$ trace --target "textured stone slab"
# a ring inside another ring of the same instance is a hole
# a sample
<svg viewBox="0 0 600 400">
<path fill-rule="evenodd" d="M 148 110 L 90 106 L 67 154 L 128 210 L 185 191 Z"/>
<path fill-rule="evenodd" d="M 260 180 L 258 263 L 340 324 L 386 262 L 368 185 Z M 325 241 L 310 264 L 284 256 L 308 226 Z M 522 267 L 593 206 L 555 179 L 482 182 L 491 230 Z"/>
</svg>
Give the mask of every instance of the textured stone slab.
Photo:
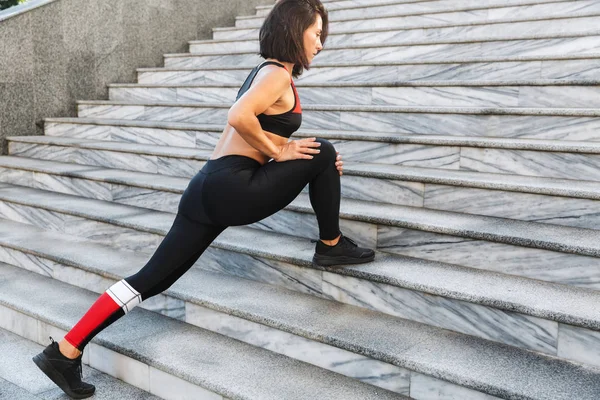
<svg viewBox="0 0 600 400">
<path fill-rule="evenodd" d="M 524 56 L 496 57 L 487 55 L 483 57 L 457 57 L 440 60 L 413 59 L 404 61 L 381 61 L 377 60 L 344 62 L 320 62 L 317 58 L 313 66 L 299 78 L 297 82 L 368 81 L 377 82 L 395 80 L 403 81 L 422 80 L 501 80 L 514 79 L 515 75 L 523 79 L 536 79 L 540 78 L 561 79 L 598 79 L 599 62 L 597 54 L 571 55 Z M 235 69 L 208 67 L 194 65 L 194 57 L 180 54 L 165 56 L 165 68 L 138 68 L 138 83 L 160 83 L 172 84 L 181 83 L 236 83 L 241 84 L 252 68 L 257 64 L 253 62 L 245 67 L 240 66 Z"/>
<path fill-rule="evenodd" d="M 504 108 L 456 108 L 377 106 L 345 106 L 305 105 L 303 127 L 310 129 L 359 130 L 367 128 L 373 131 L 381 131 L 414 134 L 462 135 L 466 132 L 471 136 L 490 136 L 549 139 L 600 141 L 597 131 L 600 124 L 600 112 L 596 109 Z M 182 122 L 216 123 L 225 121 L 228 104 L 186 104 L 162 103 L 139 105 L 115 102 L 97 101 L 79 101 L 79 115 L 98 118 L 117 118 Z M 131 110 L 137 110 L 137 115 L 128 115 Z"/>
<path fill-rule="evenodd" d="M 59 388 L 40 371 L 30 359 L 46 347 L 0 328 L 0 349 L 3 355 L 3 362 L 0 366 L 0 398 L 8 400 L 18 400 L 41 399 L 46 400 L 62 398 L 66 398 L 64 392 Z M 160 398 L 132 386 L 92 368 L 84 367 L 83 381 L 91 382 L 97 387 L 94 398 L 107 400 L 112 399 L 159 400 Z M 45 336 L 44 340 L 48 345 L 51 341 Z M 57 341 L 63 338 L 52 336 Z M 14 391 L 9 391 L 12 385 Z"/>
<path fill-rule="evenodd" d="M 91 367 L 111 369 L 116 374 L 141 386 L 145 385 L 152 391 L 151 379 L 153 368 L 223 396 L 250 399 L 300 399 L 317 397 L 335 399 L 357 395 L 367 399 L 400 399 L 404 397 L 313 366 L 206 331 L 176 320 L 137 308 L 115 324 L 121 329 L 108 329 L 99 334 L 89 346 Z M 60 329 L 71 327 L 96 298 L 96 294 L 34 274 L 21 275 L 25 272 L 2 267 L 1 291 L 0 300 L 4 308 L 17 308 L 19 312 L 15 318 L 28 314 Z M 114 367 L 124 364 L 126 368 L 116 371 Z M 11 285 L 15 291 L 6 288 Z"/>
<path fill-rule="evenodd" d="M 413 28 L 404 30 L 393 28 L 386 30 L 377 30 L 373 32 L 362 32 L 332 33 L 327 40 L 327 48 L 341 46 L 363 45 L 368 44 L 395 43 L 441 39 L 446 40 L 470 38 L 475 40 L 479 37 L 491 38 L 498 37 L 504 37 L 508 31 L 514 35 L 533 35 L 546 34 L 550 32 L 566 34 L 594 30 L 598 25 L 600 16 L 595 15 L 588 17 L 578 16 L 578 18 L 556 18 L 534 21 L 528 20 L 521 22 L 513 20 L 504 23 L 484 24 L 477 25 L 472 23 L 461 26 L 439 27 L 432 28 L 426 27 L 418 29 Z M 247 34 L 231 40 L 210 40 L 190 42 L 190 54 L 217 54 L 227 51 L 235 52 L 242 51 L 259 51 L 258 37 L 253 29 Z M 591 14 L 598 14 L 599 9 Z"/>
<path fill-rule="evenodd" d="M 410 365 L 419 370 L 422 361 L 426 371 L 420 371 L 429 375 L 434 373 L 456 382 L 458 376 L 462 385 L 476 390 L 484 388 L 487 393 L 499 396 L 544 396 L 545 391 L 559 399 L 573 394 L 573 382 L 579 399 L 591 399 L 600 383 L 597 377 L 600 370 L 552 359 L 547 359 L 535 354 L 473 338 L 464 337 L 437 329 L 426 327 L 391 317 L 386 317 L 352 309 L 353 320 L 364 319 L 362 324 L 353 327 L 352 341 L 366 353 L 383 355 L 388 353 L 393 363 Z M 174 337 L 185 334 L 187 340 L 201 332 L 158 315 L 151 315 L 138 308 L 130 313 L 121 323 L 121 331 L 107 330 L 101 333 L 94 343 L 113 347 L 133 358 L 139 354 L 148 357 L 161 357 L 168 360 L 195 359 L 194 352 L 202 350 L 203 357 L 214 356 L 218 349 L 220 359 L 237 351 L 236 358 L 240 364 L 250 357 L 255 358 L 259 350 L 242 349 L 240 344 L 233 345 L 229 340 L 218 339 L 228 344 L 229 351 L 221 350 L 212 334 L 202 333 L 203 337 L 210 338 L 208 344 L 197 337 L 194 342 L 194 350 L 185 346 L 187 358 L 161 340 L 161 346 L 172 352 L 156 354 L 156 345 L 152 346 L 137 334 L 132 336 L 127 323 L 144 324 L 144 333 L 152 333 L 153 342 L 161 338 L 160 332 L 169 332 L 168 342 L 182 346 Z M 44 295 L 32 297 L 28 302 L 22 299 L 31 289 L 26 288 L 34 284 L 39 288 L 42 277 L 23 275 L 22 271 L 3 270 L 5 278 L 10 276 L 11 287 L 0 294 L 0 300 L 4 306 L 14 307 L 17 303 L 22 312 L 29 313 L 34 308 L 38 314 L 61 326 L 72 324 L 74 315 L 94 298 L 86 295 L 87 301 L 82 300 L 77 289 L 67 289 L 61 284 L 54 283 L 54 290 L 44 290 Z M 324 310 L 306 315 L 306 308 L 297 296 L 296 301 L 285 303 L 285 312 L 297 322 L 301 320 L 301 325 L 327 330 L 331 325 L 331 316 L 335 314 Z M 62 295 L 68 290 L 70 298 L 79 298 L 78 304 L 84 303 L 67 314 L 57 314 L 52 296 L 58 289 Z M 280 309 L 284 303 L 265 303 L 259 300 L 256 306 Z M 536 382 L 545 382 L 534 388 L 529 384 L 532 374 L 536 374 Z M 343 332 L 338 330 L 331 339 L 339 343 Z M 338 390 L 348 388 L 349 384 L 345 383 L 336 385 Z M 372 333 L 373 328 L 381 333 L 374 339 Z M 394 325 L 389 336 L 383 333 L 389 330 L 390 324 Z M 435 357 L 430 357 L 429 351 L 435 351 Z M 452 363 L 452 379 L 448 373 Z M 320 373 L 320 380 L 324 379 L 325 373 Z M 278 359 L 277 355 L 270 355 L 271 359 Z M 234 299 L 242 300 L 233 292 Z M 355 384 L 352 390 L 356 391 L 359 386 Z M 21 280 L 14 275 L 25 276 Z M 290 309 L 290 304 L 299 306 Z M 279 375 L 282 367 L 279 361 Z M 213 364 L 213 371 L 218 368 Z"/>
</svg>

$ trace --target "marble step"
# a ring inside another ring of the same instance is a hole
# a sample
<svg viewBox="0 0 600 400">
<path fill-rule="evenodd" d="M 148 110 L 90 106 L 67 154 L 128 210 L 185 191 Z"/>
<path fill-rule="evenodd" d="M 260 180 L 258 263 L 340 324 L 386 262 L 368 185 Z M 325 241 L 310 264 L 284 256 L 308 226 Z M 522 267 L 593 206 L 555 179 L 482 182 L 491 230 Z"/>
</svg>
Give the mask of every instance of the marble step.
<svg viewBox="0 0 600 400">
<path fill-rule="evenodd" d="M 388 22 L 381 25 L 371 23 L 368 27 L 357 28 L 357 24 L 340 27 L 330 30 L 330 35 L 327 40 L 326 45 L 331 45 L 331 39 L 351 34 L 370 33 L 378 32 L 384 34 L 391 30 L 419 30 L 423 34 L 427 30 L 451 28 L 473 29 L 477 30 L 487 26 L 494 32 L 493 24 L 513 24 L 525 22 L 530 22 L 532 27 L 540 22 L 551 20 L 560 20 L 564 18 L 583 18 L 597 15 L 599 5 L 593 0 L 579 0 L 575 6 L 572 1 L 552 4 L 561 6 L 561 13 L 533 12 L 519 13 L 512 7 L 507 14 L 489 20 L 487 13 L 472 13 L 470 18 L 443 20 L 445 19 L 429 18 L 423 19 L 423 16 L 395 18 L 391 22 L 389 18 L 380 18 L 377 22 Z M 239 40 L 250 39 L 258 40 L 259 34 L 259 27 L 242 28 L 234 27 L 213 27 L 213 40 Z M 561 26 L 556 26 L 555 29 L 569 29 L 569 25 L 561 24 Z M 204 42 L 201 40 L 195 40 L 188 42 L 191 44 Z M 527 8 L 522 8 L 517 11 L 527 11 Z M 435 14 L 438 18 L 445 14 Z"/>
<path fill-rule="evenodd" d="M 600 141 L 600 110 L 577 108 L 566 109 L 556 108 L 491 108 L 443 107 L 354 106 L 318 105 L 303 105 L 303 127 L 316 130 L 368 130 L 377 132 L 463 136 L 542 139 L 549 140 L 575 140 Z M 130 102 L 81 100 L 77 101 L 78 117 L 155 121 L 183 122 L 205 124 L 225 124 L 231 103 L 184 103 L 162 102 Z"/>
<path fill-rule="evenodd" d="M 400 11 L 426 11 L 435 10 L 440 7 L 447 8 L 451 6 L 458 8 L 474 5 L 488 4 L 494 6 L 517 3 L 518 4 L 523 3 L 523 0 L 506 0 L 502 1 L 494 0 L 490 1 L 472 0 L 430 0 L 426 1 L 420 0 L 397 0 L 393 1 L 387 0 L 354 0 L 350 1 L 323 1 L 332 19 L 337 18 L 345 14 L 356 15 L 356 9 L 364 10 L 367 15 L 377 15 L 376 10 L 384 12 L 391 7 L 395 6 Z M 256 6 L 256 16 L 266 16 L 274 6 L 271 5 Z M 541 0 L 536 3 L 550 2 L 553 0 Z"/>
<path fill-rule="evenodd" d="M 345 198 L 341 205 L 340 220 L 341 229 L 367 246 L 376 247 L 387 252 L 440 261 L 452 260 L 452 263 L 560 283 L 596 289 L 600 289 L 600 274 L 597 270 L 598 240 L 599 231 L 545 223 L 531 222 L 397 205 L 381 204 Z M 109 169 L 3 156 L 0 160 L 3 169 L 0 178 L 2 182 L 130 205 L 167 212 L 175 211 L 181 195 L 189 179 L 162 176 L 159 182 L 154 175 Z M 308 238 L 318 238 L 317 224 L 307 194 L 301 193 L 293 202 L 282 210 L 250 226 L 257 229 Z"/>
<path fill-rule="evenodd" d="M 511 175 L 520 175 L 534 187 L 545 181 L 534 178 L 558 178 L 563 180 L 564 187 L 574 189 L 572 180 L 600 181 L 598 170 L 600 144 L 592 142 L 517 140 L 486 139 L 419 136 L 415 137 L 363 135 L 357 132 L 337 133 L 333 132 L 328 135 L 318 135 L 331 141 L 344 159 L 346 176 L 370 177 L 369 171 L 389 179 L 393 176 L 403 179 L 412 179 L 427 176 L 428 183 L 457 182 L 458 176 L 482 177 L 465 179 L 463 183 L 504 180 L 508 182 L 512 179 Z M 86 165 L 93 165 L 174 176 L 193 177 L 213 153 L 213 148 L 208 146 L 199 148 L 166 146 L 158 148 L 154 145 L 105 140 L 87 136 L 82 138 L 66 136 L 25 136 L 7 137 L 10 155 Z M 551 188 L 540 193 L 562 196 L 596 198 L 585 189 L 553 192 Z M 505 185 L 492 188 L 514 190 L 514 186 Z M 310 137 L 310 132 L 302 132 L 298 137 Z M 479 188 L 491 188 L 481 182 Z M 398 166 L 419 167 L 412 170 Z M 444 170 L 433 169 L 431 174 L 427 168 L 440 168 Z"/>
<path fill-rule="evenodd" d="M 514 4 L 514 3 L 521 4 L 524 0 L 506 0 L 502 1 L 494 0 L 477 1 L 471 0 L 429 0 L 425 1 L 421 0 L 373 0 L 369 1 L 365 0 L 360 1 L 354 0 L 352 1 L 323 1 L 331 18 L 337 18 L 346 14 L 355 14 L 357 9 L 364 10 L 367 15 L 377 15 L 375 11 L 370 11 L 370 9 L 375 9 L 384 12 L 390 9 L 390 7 L 395 7 L 400 11 L 404 12 L 409 11 L 429 11 L 452 6 L 456 8 L 461 7 L 467 7 L 475 5 L 489 4 L 490 7 Z M 270 12 L 273 7 L 272 5 L 255 6 L 257 16 L 265 16 Z M 551 2 L 554 0 L 541 0 L 536 3 L 542 3 Z"/>
<path fill-rule="evenodd" d="M 581 10 L 582 8 L 578 1 L 553 1 L 545 2 L 524 0 L 508 4 L 504 1 L 497 2 L 491 1 L 463 4 L 445 1 L 397 4 L 392 4 L 384 6 L 370 6 L 339 10 L 332 10 L 330 14 L 330 31 L 345 29 L 366 29 L 376 27 L 384 27 L 417 22 L 421 24 L 432 21 L 449 23 L 454 22 L 479 21 L 483 18 L 490 20 L 511 16 L 515 17 L 547 15 L 557 15 L 574 10 Z M 235 26 L 242 28 L 252 28 L 261 27 L 264 21 L 264 16 L 237 16 Z"/>
<path fill-rule="evenodd" d="M 546 355 L 570 360 L 579 358 L 597 364 L 589 354 L 597 351 L 593 340 L 598 328 L 597 293 L 578 289 L 573 290 L 556 285 L 492 274 L 476 275 L 477 284 L 464 291 L 464 279 L 474 272 L 449 265 L 436 265 L 397 258 L 385 258 L 372 264 L 371 283 L 364 275 L 357 277 L 358 271 L 347 271 L 352 275 L 336 277 L 336 273 L 326 273 L 322 294 L 297 292 L 229 275 L 216 274 L 195 267 L 164 293 L 165 297 L 183 304 L 185 322 L 235 338 L 292 357 L 298 357 L 298 351 L 283 349 L 303 338 L 304 362 L 318 363 L 316 356 L 319 344 L 334 346 L 329 351 L 320 351 L 329 354 L 340 349 L 366 356 L 371 355 L 356 341 L 355 330 L 343 333 L 349 319 L 359 326 L 372 326 L 361 319 L 367 317 L 372 321 L 384 320 L 391 324 L 384 330 L 376 330 L 384 338 L 401 327 L 392 322 L 415 326 L 422 331 L 445 332 L 437 325 L 444 325 L 467 334 L 476 342 L 488 337 L 484 342 L 512 351 L 534 350 L 541 359 Z M 14 257 L 10 260 L 17 266 L 79 286 L 87 284 L 90 290 L 100 293 L 117 280 L 136 272 L 148 257 L 97 245 L 63 235 L 7 221 L 0 225 L 0 249 L 7 249 Z M 395 384 L 394 391 L 407 394 L 406 383 L 399 379 L 409 371 L 389 368 L 394 366 L 404 368 L 405 364 L 393 362 L 389 365 L 374 363 L 368 366 L 349 354 L 343 355 L 338 351 L 337 364 L 342 362 L 341 358 L 354 358 L 352 375 L 376 378 L 380 387 L 389 388 Z M 418 282 L 417 290 L 382 284 L 384 280 L 398 280 L 397 266 L 419 265 L 419 276 L 429 271 L 429 284 L 424 285 L 423 279 L 415 281 L 417 274 L 414 270 L 401 286 L 408 287 Z M 587 338 L 576 345 L 589 346 L 588 355 L 568 352 L 577 344 L 566 342 L 566 329 L 583 334 Z M 306 315 L 290 314 L 289 304 L 299 303 L 299 313 L 320 314 L 324 320 L 307 322 Z M 231 243 L 239 243 L 251 233 L 229 234 Z M 398 358 L 389 351 L 371 358 L 381 361 Z M 452 316 L 461 308 L 473 317 L 459 320 Z M 270 248 L 279 238 L 277 234 L 260 240 Z M 356 299 L 339 303 L 338 298 L 348 298 L 348 293 L 342 293 L 347 285 Z M 424 288 L 437 286 L 440 297 L 424 292 Z M 381 300 L 392 294 L 396 303 L 382 306 Z M 73 250 L 66 254 L 55 251 L 59 243 Z M 331 320 L 332 311 L 313 312 L 324 307 L 335 308 L 335 320 Z M 450 295 L 438 285 L 443 281 L 446 288 L 454 286 L 454 294 Z M 395 375 L 393 379 L 378 376 L 378 372 L 384 370 Z M 297 339 L 288 338 L 284 344 L 284 333 L 300 335 Z M 550 301 L 539 302 L 539 297 L 543 292 Z M 331 332 L 337 332 L 337 340 L 329 340 Z M 565 324 L 565 320 L 578 321 L 577 325 Z M 520 289 L 529 294 L 513 296 Z M 26 239 L 33 236 L 39 239 L 33 243 Z M 40 270 L 40 263 L 52 266 Z M 420 298 L 430 298 L 429 302 L 419 302 Z M 257 292 L 261 299 L 254 305 Z M 271 340 L 266 345 L 265 333 Z M 411 368 L 414 372 L 423 373 L 417 368 Z M 332 362 L 326 368 L 336 368 Z M 366 368 L 372 368 L 372 374 L 367 373 Z M 484 303 L 494 304 L 485 308 Z M 510 311 L 502 311 L 507 305 Z M 466 301 L 457 301 L 462 296 Z M 518 310 L 527 310 L 525 315 Z"/>
<path fill-rule="evenodd" d="M 513 80 L 516 75 L 521 79 L 535 80 L 540 79 L 585 79 L 596 80 L 600 78 L 600 54 L 595 53 L 580 55 L 571 54 L 565 55 L 502 57 L 462 57 L 439 60 L 414 59 L 405 61 L 363 61 L 342 63 L 338 62 L 324 63 L 317 61 L 296 80 L 303 83 L 356 82 L 354 81 L 369 82 L 405 81 L 422 80 L 485 80 L 489 81 L 500 80 Z M 187 68 L 176 68 L 168 65 L 178 58 L 165 58 L 165 68 L 138 68 L 138 82 L 142 84 L 151 84 L 155 83 L 172 84 L 183 83 L 206 84 L 235 83 L 241 85 L 255 64 L 254 62 L 243 65 Z"/>
<path fill-rule="evenodd" d="M 42 351 L 50 341 L 49 336 L 36 337 L 32 339 L 24 338 L 4 329 L 0 329 L 0 351 L 2 355 L 3 363 L 0 363 L 0 399 L 15 400 L 43 399 L 45 400 L 66 398 L 64 392 L 42 373 L 30 359 Z M 118 399 L 145 400 L 158 400 L 162 398 L 135 387 L 93 368 L 85 367 L 83 371 L 83 381 L 92 381 L 96 388 L 94 399 Z M 84 356 L 87 364 L 89 357 L 87 351 Z M 0 264 L 0 269 L 8 266 Z M 45 345 L 37 344 L 41 342 Z"/>
<path fill-rule="evenodd" d="M 474 80 L 460 81 L 446 81 L 331 82 L 327 83 L 321 82 L 317 83 L 303 82 L 298 83 L 297 88 L 303 104 L 370 105 L 456 107 L 545 107 L 568 108 L 587 108 L 600 107 L 600 80 L 538 80 L 482 81 Z M 137 102 L 151 101 L 170 102 L 234 102 L 242 82 L 239 83 L 214 83 L 113 84 L 109 84 L 109 100 Z"/>
<path fill-rule="evenodd" d="M 503 37 L 447 40 L 443 39 L 393 43 L 386 43 L 329 47 L 317 56 L 319 62 L 349 62 L 378 60 L 379 61 L 405 61 L 419 59 L 437 61 L 460 57 L 482 57 L 488 55 L 498 57 L 521 56 L 534 56 L 558 54 L 573 54 L 582 55 L 600 52 L 600 32 L 596 30 L 575 33 L 557 34 L 553 33 L 528 36 L 522 35 L 507 35 Z M 184 53 L 180 54 L 165 54 L 165 67 L 187 68 L 245 64 L 248 63 L 259 64 L 262 60 L 257 52 L 241 50 L 237 51 L 232 50 L 219 53 L 203 54 Z"/>
<path fill-rule="evenodd" d="M 175 399 L 186 398 L 218 400 L 227 398 L 244 399 L 304 399 L 308 398 L 333 399 L 358 397 L 366 399 L 405 399 L 405 397 L 267 350 L 137 307 L 118 322 L 118 329 L 108 329 L 100 333 L 87 347 L 89 365 L 135 386 L 164 398 Z M 38 338 L 59 337 L 72 327 L 98 297 L 96 293 L 14 267 L 4 266 L 0 268 L 0 310 L 5 317 L 0 320 L 0 327 L 43 344 Z M 565 372 L 570 369 L 573 379 L 578 372 L 592 377 L 593 370 L 570 364 L 564 366 Z"/>
<path fill-rule="evenodd" d="M 73 118 L 45 118 L 45 136 L 121 142 L 126 143 L 151 144 L 212 150 L 221 134 L 222 125 L 212 125 L 181 123 L 165 121 L 147 121 L 115 119 Z M 589 141 L 573 141 L 461 136 L 442 136 L 429 134 L 409 135 L 384 132 L 357 131 L 315 130 L 302 128 L 293 134 L 293 138 L 310 137 L 323 137 L 339 145 L 349 141 L 385 142 L 387 147 L 397 144 L 406 145 L 420 145 L 465 147 L 543 152 L 591 154 L 600 154 L 600 143 Z M 373 145 L 368 143 L 361 143 L 361 146 Z M 348 153 L 352 149 L 346 149 Z"/>
<path fill-rule="evenodd" d="M 484 173 L 386 164 L 386 160 L 374 154 L 370 157 L 380 163 L 369 163 L 370 159 L 354 160 L 351 153 L 346 159 L 345 175 L 342 179 L 342 197 L 349 199 L 419 207 L 549 223 L 595 229 L 600 221 L 600 192 L 596 187 L 598 182 L 574 180 L 576 175 L 587 177 L 583 168 L 572 168 L 573 179 L 544 178 L 522 175 Z M 212 151 L 199 152 L 193 149 L 179 148 L 167 148 L 157 149 L 151 145 L 141 145 L 80 139 L 45 137 L 9 137 L 9 152 L 12 156 L 89 166 L 94 166 L 177 177 L 192 178 L 210 156 Z M 530 152 L 526 152 L 520 157 L 534 165 L 537 160 L 529 160 Z M 564 157 L 565 168 L 577 158 Z M 557 155 L 551 153 L 546 161 L 550 163 Z M 342 154 L 346 155 L 343 145 L 338 147 Z M 594 164 L 590 162 L 588 168 L 594 172 Z M 540 163 L 544 162 L 543 157 L 538 157 Z"/>
<path fill-rule="evenodd" d="M 502 173 L 570 179 L 600 180 L 596 165 L 600 151 L 600 142 L 523 139 L 484 137 L 420 135 L 406 135 L 359 131 L 318 131 L 299 129 L 292 138 L 319 137 L 327 139 L 333 143 L 343 157 L 343 161 L 377 163 L 481 172 Z M 47 118 L 45 122 L 45 137 L 20 137 L 16 140 L 22 141 L 53 140 L 49 138 L 80 139 L 108 142 L 195 148 L 212 152 L 221 134 L 221 126 L 217 126 L 163 122 L 73 118 Z M 156 152 L 156 146 L 151 146 L 152 153 Z"/>
<path fill-rule="evenodd" d="M 0 379 L 0 398 L 5 399 L 3 398 L 14 400 L 40 400 L 40 397 L 36 396 L 16 385 L 1 378 Z"/>
<path fill-rule="evenodd" d="M 487 22 L 480 24 L 471 24 L 459 26 L 427 28 L 395 29 L 379 30 L 374 32 L 340 33 L 333 32 L 327 39 L 325 46 L 326 50 L 340 46 L 365 45 L 369 44 L 376 45 L 388 42 L 394 43 L 409 42 L 420 42 L 428 40 L 457 40 L 480 37 L 491 38 L 497 37 L 502 39 L 508 31 L 513 35 L 540 35 L 552 33 L 568 34 L 596 29 L 600 20 L 600 6 L 596 3 L 598 10 L 590 12 L 588 17 L 579 15 L 575 18 L 567 17 L 538 20 L 514 21 L 500 23 L 496 21 L 492 24 Z M 189 52 L 193 54 L 204 54 L 245 51 L 260 52 L 257 32 L 253 30 L 248 35 L 218 40 L 202 40 L 189 42 Z"/>
</svg>

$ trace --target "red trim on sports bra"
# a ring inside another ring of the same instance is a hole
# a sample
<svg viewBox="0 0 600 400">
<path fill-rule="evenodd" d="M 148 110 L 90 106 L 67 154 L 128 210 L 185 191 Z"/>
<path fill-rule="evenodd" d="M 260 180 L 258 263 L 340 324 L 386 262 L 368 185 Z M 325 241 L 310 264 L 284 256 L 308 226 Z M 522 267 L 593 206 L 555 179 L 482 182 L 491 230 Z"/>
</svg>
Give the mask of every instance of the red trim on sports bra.
<svg viewBox="0 0 600 400">
<path fill-rule="evenodd" d="M 290 111 L 293 113 L 302 114 L 302 110 L 300 100 L 294 83 L 292 79 L 291 84 L 292 88 L 293 88 L 295 99 L 295 105 L 293 109 Z"/>
</svg>

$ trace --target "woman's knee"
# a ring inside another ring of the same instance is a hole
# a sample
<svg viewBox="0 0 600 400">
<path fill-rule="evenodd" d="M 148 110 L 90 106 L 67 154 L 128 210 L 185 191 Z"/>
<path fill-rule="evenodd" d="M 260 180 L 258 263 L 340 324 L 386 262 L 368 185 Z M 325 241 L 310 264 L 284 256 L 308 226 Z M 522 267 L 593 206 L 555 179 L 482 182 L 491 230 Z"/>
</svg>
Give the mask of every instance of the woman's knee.
<svg viewBox="0 0 600 400">
<path fill-rule="evenodd" d="M 326 164 L 330 164 L 335 165 L 335 161 L 337 156 L 336 149 L 330 141 L 321 138 L 317 138 L 316 141 L 321 143 L 320 149 L 320 153 L 314 155 L 314 159 L 318 159 L 322 162 Z"/>
</svg>

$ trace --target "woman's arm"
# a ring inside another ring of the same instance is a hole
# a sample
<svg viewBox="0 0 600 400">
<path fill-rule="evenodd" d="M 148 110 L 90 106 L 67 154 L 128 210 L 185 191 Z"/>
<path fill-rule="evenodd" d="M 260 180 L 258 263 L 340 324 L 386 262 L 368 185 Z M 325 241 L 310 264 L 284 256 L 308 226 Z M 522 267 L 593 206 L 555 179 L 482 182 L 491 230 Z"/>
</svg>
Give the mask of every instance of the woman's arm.
<svg viewBox="0 0 600 400">
<path fill-rule="evenodd" d="M 274 66 L 265 66 L 259 72 L 251 86 L 238 100 L 230 109 L 228 113 L 228 122 L 241 136 L 250 145 L 271 158 L 276 159 L 282 149 L 273 143 L 263 131 L 257 116 L 262 113 L 276 102 L 288 89 L 290 85 L 290 75 L 285 69 Z"/>
</svg>

